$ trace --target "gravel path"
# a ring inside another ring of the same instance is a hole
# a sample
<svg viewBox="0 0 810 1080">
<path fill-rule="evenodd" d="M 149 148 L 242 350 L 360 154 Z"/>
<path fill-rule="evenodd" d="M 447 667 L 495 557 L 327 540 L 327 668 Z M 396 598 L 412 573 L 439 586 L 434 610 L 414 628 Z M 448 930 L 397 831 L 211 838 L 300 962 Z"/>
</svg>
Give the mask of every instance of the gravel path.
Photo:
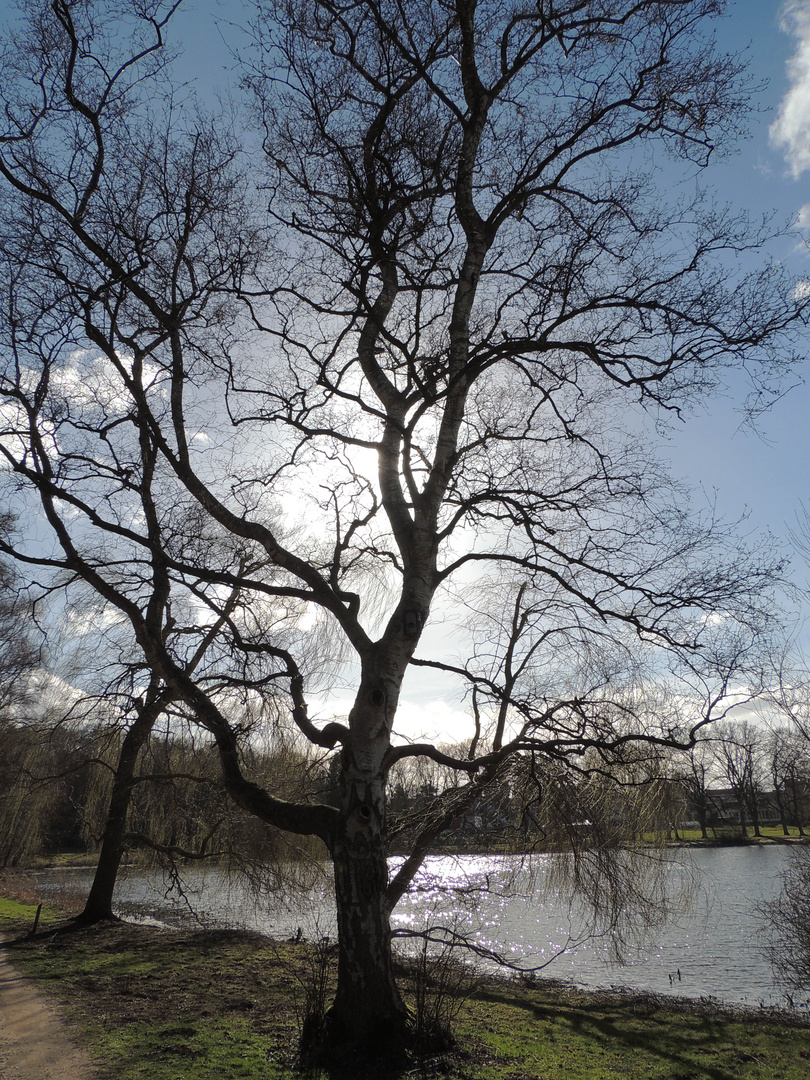
<svg viewBox="0 0 810 1080">
<path fill-rule="evenodd" d="M 89 1057 L 72 1042 L 66 1028 L 44 995 L 39 992 L 31 979 L 14 968 L 10 962 L 0 936 L 0 1080 L 94 1080 L 98 1075 Z"/>
</svg>

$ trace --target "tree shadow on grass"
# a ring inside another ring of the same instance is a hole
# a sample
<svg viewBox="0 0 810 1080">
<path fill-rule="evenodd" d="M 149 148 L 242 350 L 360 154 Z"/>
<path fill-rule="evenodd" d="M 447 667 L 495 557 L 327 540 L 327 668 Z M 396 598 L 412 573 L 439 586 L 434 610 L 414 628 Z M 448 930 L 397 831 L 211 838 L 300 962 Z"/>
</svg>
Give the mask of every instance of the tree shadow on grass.
<svg viewBox="0 0 810 1080">
<path fill-rule="evenodd" d="M 455 1041 L 450 1032 L 444 1031 L 432 1041 L 415 1025 L 398 1040 L 390 1040 L 383 1032 L 377 1044 L 343 1046 L 327 1039 L 299 1064 L 301 1075 L 336 1080 L 400 1080 L 405 1077 L 459 1077 L 462 1073 L 464 1064 L 470 1057 Z"/>
<path fill-rule="evenodd" d="M 616 1049 L 668 1062 L 672 1069 L 671 1076 L 696 1077 L 707 1080 L 739 1080 L 741 1066 L 762 1062 L 755 1049 L 749 1049 L 755 1041 L 757 1027 L 773 1033 L 772 1018 L 751 1010 L 731 1010 L 711 1002 L 667 999 L 654 995 L 614 992 L 558 993 L 550 1000 L 542 1000 L 543 991 L 527 991 L 514 995 L 490 985 L 479 990 L 475 1000 L 505 1006 L 528 1013 L 551 1031 L 562 1026 L 579 1039 L 589 1040 L 595 1048 Z M 807 1019 L 780 1014 L 780 1022 L 788 1029 L 808 1029 Z M 733 1028 L 746 1024 L 746 1037 L 742 1042 Z M 808 1047 L 810 1051 L 810 1034 L 808 1030 Z"/>
<path fill-rule="evenodd" d="M 418 1077 L 428 1080 L 433 1077 L 454 1078 L 463 1075 L 464 1066 L 468 1060 L 468 1055 L 458 1052 L 447 1052 L 431 1057 L 420 1058 L 417 1054 L 396 1060 L 365 1055 L 347 1055 L 328 1066 L 301 1070 L 300 1074 L 303 1080 L 309 1077 L 317 1077 L 326 1080 L 401 1080 Z"/>
</svg>

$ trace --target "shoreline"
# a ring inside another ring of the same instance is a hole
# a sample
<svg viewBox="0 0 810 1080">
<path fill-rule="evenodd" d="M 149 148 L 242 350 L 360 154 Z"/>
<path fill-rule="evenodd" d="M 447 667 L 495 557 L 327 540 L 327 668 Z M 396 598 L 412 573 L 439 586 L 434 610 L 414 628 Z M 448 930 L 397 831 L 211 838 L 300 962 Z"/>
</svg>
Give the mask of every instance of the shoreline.
<svg viewBox="0 0 810 1080">
<path fill-rule="evenodd" d="M 295 1057 L 303 1001 L 320 953 L 311 943 L 276 940 L 255 931 L 157 928 L 127 921 L 59 933 L 66 923 L 64 911 L 44 910 L 38 934 L 26 941 L 35 908 L 16 906 L 15 940 L 3 949 L 39 993 L 46 992 L 67 1024 L 70 1037 L 93 1059 L 99 1080 L 137 1080 L 147 1072 L 151 1080 L 237 1080 L 254 1076 L 269 1080 L 296 1080 Z M 426 1075 L 444 1075 L 459 1080 L 535 1080 L 538 1076 L 565 1075 L 567 1080 L 626 1080 L 627 1076 L 656 1078 L 686 1075 L 714 1080 L 806 1080 L 810 1048 L 810 1014 L 805 1010 L 755 1006 L 612 987 L 584 989 L 540 973 L 535 979 L 473 973 L 456 964 L 443 983 L 428 983 L 430 993 L 443 992 L 454 1011 L 455 1048 L 433 1059 Z M 405 1072 L 315 1072 L 311 1080 L 395 1080 L 413 1074 L 414 1062 Z M 416 965 L 397 959 L 397 979 L 413 1009 Z"/>
<path fill-rule="evenodd" d="M 639 845 L 661 850 L 676 849 L 706 849 L 768 845 L 789 846 L 810 845 L 810 832 L 803 836 L 750 836 L 746 837 L 726 836 L 690 839 L 673 838 L 660 845 L 652 843 Z M 97 857 L 89 853 L 65 852 L 39 858 L 28 865 L 10 868 L 9 873 L 18 874 L 48 870 L 94 870 L 97 864 Z M 437 856 L 529 856 L 555 854 L 552 850 L 535 849 L 509 850 L 497 847 L 487 847 L 479 845 L 449 845 L 445 847 L 437 846 L 430 854 Z M 406 850 L 401 851 L 393 849 L 388 857 L 398 858 L 406 854 Z M 137 864 L 124 863 L 120 869 L 134 868 Z M 4 872 L 0 871 L 0 882 Z"/>
<path fill-rule="evenodd" d="M 715 853 L 696 844 L 681 854 L 681 849 L 652 852 L 657 861 L 677 869 L 669 921 L 642 938 L 630 935 L 622 955 L 625 965 L 611 964 L 610 940 L 587 940 L 584 916 L 572 928 L 566 942 L 553 928 L 569 924 L 552 921 L 565 918 L 565 903 L 553 892 L 541 899 L 537 919 L 512 903 L 502 931 L 485 929 L 473 918 L 473 937 L 515 963 L 569 987 L 606 991 L 619 988 L 632 994 L 649 993 L 695 1001 L 707 998 L 732 1006 L 763 1006 L 777 1009 L 790 1004 L 764 956 L 753 944 L 754 924 L 760 925 L 765 917 L 755 911 L 753 899 L 739 912 L 733 901 L 740 891 L 769 897 L 778 887 L 779 875 L 796 854 L 806 854 L 806 849 L 768 842 L 734 847 Z M 273 939 L 289 940 L 302 932 L 310 941 L 335 932 L 326 881 L 309 896 L 294 896 L 289 908 L 282 898 L 266 897 L 261 905 L 238 881 L 231 892 L 212 867 L 212 879 L 191 877 L 186 884 L 199 917 L 196 921 L 182 903 L 164 903 L 160 874 L 141 883 L 139 876 L 121 885 L 114 911 L 137 925 L 157 924 L 181 930 L 199 924 L 219 930 L 246 926 Z M 56 867 L 45 870 L 30 880 L 29 901 L 51 899 L 66 909 L 81 909 L 91 869 Z M 478 875 L 501 869 L 502 856 L 459 855 L 457 863 Z M 412 919 L 424 917 L 424 901 L 416 895 L 393 923 L 405 935 L 416 926 Z M 439 882 L 454 882 L 460 873 L 452 856 L 439 856 L 432 870 Z M 464 962 L 484 973 L 496 972 L 496 957 L 465 955 Z M 559 949 L 560 944 L 584 946 L 574 954 L 541 968 Z M 400 953 L 413 953 L 415 944 L 402 940 L 394 944 Z M 484 898 L 481 919 L 486 919 L 493 902 Z M 521 859 L 507 857 L 504 866 L 521 867 Z M 725 884 L 714 898 L 715 880 Z M 688 891 L 689 907 L 678 907 Z M 466 915 L 462 928 L 470 929 Z"/>
</svg>

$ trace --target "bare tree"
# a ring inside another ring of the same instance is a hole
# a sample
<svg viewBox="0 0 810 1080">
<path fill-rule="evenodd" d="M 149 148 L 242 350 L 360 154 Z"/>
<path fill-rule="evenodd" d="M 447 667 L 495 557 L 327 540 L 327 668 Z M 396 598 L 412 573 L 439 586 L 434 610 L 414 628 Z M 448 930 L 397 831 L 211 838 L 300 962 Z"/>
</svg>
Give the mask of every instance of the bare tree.
<svg viewBox="0 0 810 1080">
<path fill-rule="evenodd" d="M 711 741 L 701 737 L 691 749 L 678 755 L 673 767 L 672 775 L 676 783 L 682 788 L 690 814 L 696 818 L 703 840 L 708 839 L 709 824 L 715 809 L 711 793 L 711 786 L 715 779 L 715 754 Z"/>
<path fill-rule="evenodd" d="M 84 925 L 113 919 L 113 897 L 121 861 L 126 845 L 134 840 L 127 820 L 133 789 L 138 780 L 136 771 L 139 758 L 161 716 L 168 714 L 176 699 L 154 673 L 150 673 L 144 691 L 138 694 L 137 676 L 139 664 L 133 671 L 129 665 L 124 673 L 130 685 L 123 735 L 117 748 L 117 759 L 112 767 L 112 781 L 96 869 L 85 905 L 76 922 Z M 162 611 L 158 607 L 154 616 L 162 621 L 164 641 L 168 644 L 180 634 L 197 646 L 185 649 L 184 672 L 191 677 L 207 659 L 210 666 L 212 659 L 208 653 L 219 638 L 224 626 L 233 614 L 238 602 L 238 587 L 234 587 L 210 622 L 202 621 L 198 610 L 194 624 L 178 624 L 178 612 L 172 612 L 168 590 L 162 593 Z M 213 662 L 213 672 L 202 676 L 205 682 L 215 680 L 221 689 L 228 681 L 222 667 Z M 248 678 L 243 669 L 240 681 L 243 691 Z M 113 699 L 112 687 L 105 696 Z M 150 838 L 141 836 L 140 842 L 148 842 Z"/>
<path fill-rule="evenodd" d="M 747 822 L 751 823 L 755 837 L 761 836 L 761 812 L 765 773 L 763 752 L 764 748 L 765 732 L 751 721 L 732 721 L 717 725 L 712 732 L 712 740 L 716 749 L 718 766 L 724 779 L 736 797 L 741 838 L 747 837 Z"/>
<path fill-rule="evenodd" d="M 760 717 L 769 730 L 768 745 L 768 765 L 780 814 L 783 821 L 787 815 L 792 816 L 802 836 L 810 804 L 810 682 L 806 658 L 794 637 L 783 642 L 783 647 L 773 653 L 766 686 L 757 703 Z"/>
<path fill-rule="evenodd" d="M 0 564 L 0 717 L 8 718 L 25 706 L 31 695 L 31 674 L 43 664 L 43 660 L 32 620 L 32 604 L 16 572 L 16 568 L 5 559 Z M 0 514 L 0 536 L 9 541 L 14 532 L 14 521 L 10 514 Z"/>
<path fill-rule="evenodd" d="M 804 836 L 805 793 L 810 787 L 810 748 L 798 730 L 780 724 L 769 729 L 764 739 L 763 752 L 773 794 L 773 798 L 785 836 L 789 836 L 789 825 L 796 827 L 800 836 Z"/>
<path fill-rule="evenodd" d="M 742 364 L 754 376 L 752 409 L 766 403 L 792 361 L 790 339 L 808 304 L 775 267 L 755 265 L 767 233 L 716 209 L 706 195 L 676 197 L 656 187 L 657 164 L 696 173 L 745 121 L 747 90 L 741 64 L 716 52 L 704 24 L 718 13 L 716 0 L 395 3 L 294 0 L 259 10 L 251 85 L 265 145 L 251 157 L 252 136 L 162 94 L 170 4 L 28 4 L 27 20 L 3 56 L 3 428 L 0 448 L 20 500 L 34 493 L 53 542 L 5 545 L 44 580 L 49 569 L 80 577 L 129 623 L 155 695 L 179 701 L 216 742 L 226 788 L 239 805 L 284 831 L 322 838 L 334 863 L 339 935 L 339 982 L 327 1029 L 330 1043 L 401 1040 L 408 1018 L 393 973 L 389 916 L 437 836 L 522 761 L 577 778 L 623 779 L 644 746 L 685 745 L 721 711 L 765 643 L 778 564 L 769 551 L 747 551 L 714 519 L 689 516 L 682 494 L 653 460 L 649 417 L 676 415 Z M 190 643 L 165 637 L 166 598 L 213 607 L 238 587 L 243 615 L 223 620 L 222 643 L 254 679 L 274 679 L 301 738 L 338 754 L 339 806 L 282 798 L 243 769 L 242 733 L 227 696 L 198 677 Z M 472 712 L 468 751 L 460 757 L 396 738 L 397 707 L 407 671 L 433 668 L 465 687 Z M 431 759 L 459 777 L 388 881 L 386 783 L 390 768 L 410 757 Z M 313 721 L 308 708 L 341 668 L 354 674 L 354 702 L 345 720 Z M 428 644 L 432 614 L 478 610 L 457 659 Z M 699 698 L 687 727 L 651 712 L 645 683 Z M 607 875 L 622 862 L 615 847 L 591 864 Z"/>
<path fill-rule="evenodd" d="M 42 794 L 31 781 L 40 749 L 32 703 L 36 691 L 35 674 L 43 662 L 32 629 L 32 608 L 12 565 L 0 560 L 0 837 L 0 868 L 15 864 L 35 847 L 40 838 L 43 821 L 41 812 Z M 12 535 L 14 522 L 11 515 L 0 515 L 0 533 L 8 538 Z"/>
</svg>

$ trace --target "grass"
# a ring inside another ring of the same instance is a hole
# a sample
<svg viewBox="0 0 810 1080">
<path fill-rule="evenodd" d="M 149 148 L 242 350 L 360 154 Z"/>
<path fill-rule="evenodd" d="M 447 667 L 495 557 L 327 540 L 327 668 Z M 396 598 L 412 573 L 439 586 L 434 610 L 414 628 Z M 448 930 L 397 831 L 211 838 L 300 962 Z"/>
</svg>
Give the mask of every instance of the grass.
<svg viewBox="0 0 810 1080">
<path fill-rule="evenodd" d="M 0 930 L 6 930 L 19 931 L 26 922 L 30 931 L 33 927 L 38 906 L 23 903 L 17 900 L 10 899 L 0 896 Z M 40 915 L 39 926 L 43 927 L 64 919 L 64 913 L 54 908 L 43 906 Z"/>
<path fill-rule="evenodd" d="M 39 905 L 37 891 L 26 875 L 16 872 L 0 871 L 0 931 L 32 931 Z M 55 907 L 42 905 L 39 917 L 38 926 L 45 927 L 64 920 L 65 912 Z"/>
<path fill-rule="evenodd" d="M 164 1080 L 290 1080 L 299 1075 L 294 1068 L 304 989 L 311 972 L 312 949 L 305 944 L 275 943 L 252 933 L 195 933 L 123 924 L 55 935 L 53 912 L 48 913 L 49 927 L 33 941 L 20 939 L 11 946 L 12 960 L 35 976 L 58 1001 L 76 1036 L 102 1064 L 104 1078 Z M 710 1003 L 696 1004 L 646 996 L 580 992 L 541 982 L 532 987 L 497 979 L 479 979 L 456 1020 L 458 1049 L 396 1075 L 383 1069 L 309 1072 L 311 1080 L 437 1074 L 461 1080 L 760 1080 L 805 1080 L 810 1070 L 810 1026 L 780 1014 L 724 1010 Z M 5 926 L 27 931 L 33 922 L 34 906 L 6 900 L 0 906 Z M 407 993 L 412 993 L 411 971 L 400 972 Z"/>
<path fill-rule="evenodd" d="M 755 837 L 753 828 L 749 826 L 746 831 L 746 839 L 741 838 L 739 826 L 735 825 L 725 825 L 714 830 L 710 828 L 708 832 L 708 837 L 704 839 L 700 829 L 679 829 L 675 843 L 693 844 L 697 846 L 709 846 L 742 843 L 756 843 L 760 840 L 782 842 L 793 842 L 807 839 L 807 830 L 803 837 L 796 827 L 789 827 L 788 836 L 785 836 L 781 825 L 774 825 L 762 826 L 760 830 L 761 834 L 760 838 Z"/>
</svg>

